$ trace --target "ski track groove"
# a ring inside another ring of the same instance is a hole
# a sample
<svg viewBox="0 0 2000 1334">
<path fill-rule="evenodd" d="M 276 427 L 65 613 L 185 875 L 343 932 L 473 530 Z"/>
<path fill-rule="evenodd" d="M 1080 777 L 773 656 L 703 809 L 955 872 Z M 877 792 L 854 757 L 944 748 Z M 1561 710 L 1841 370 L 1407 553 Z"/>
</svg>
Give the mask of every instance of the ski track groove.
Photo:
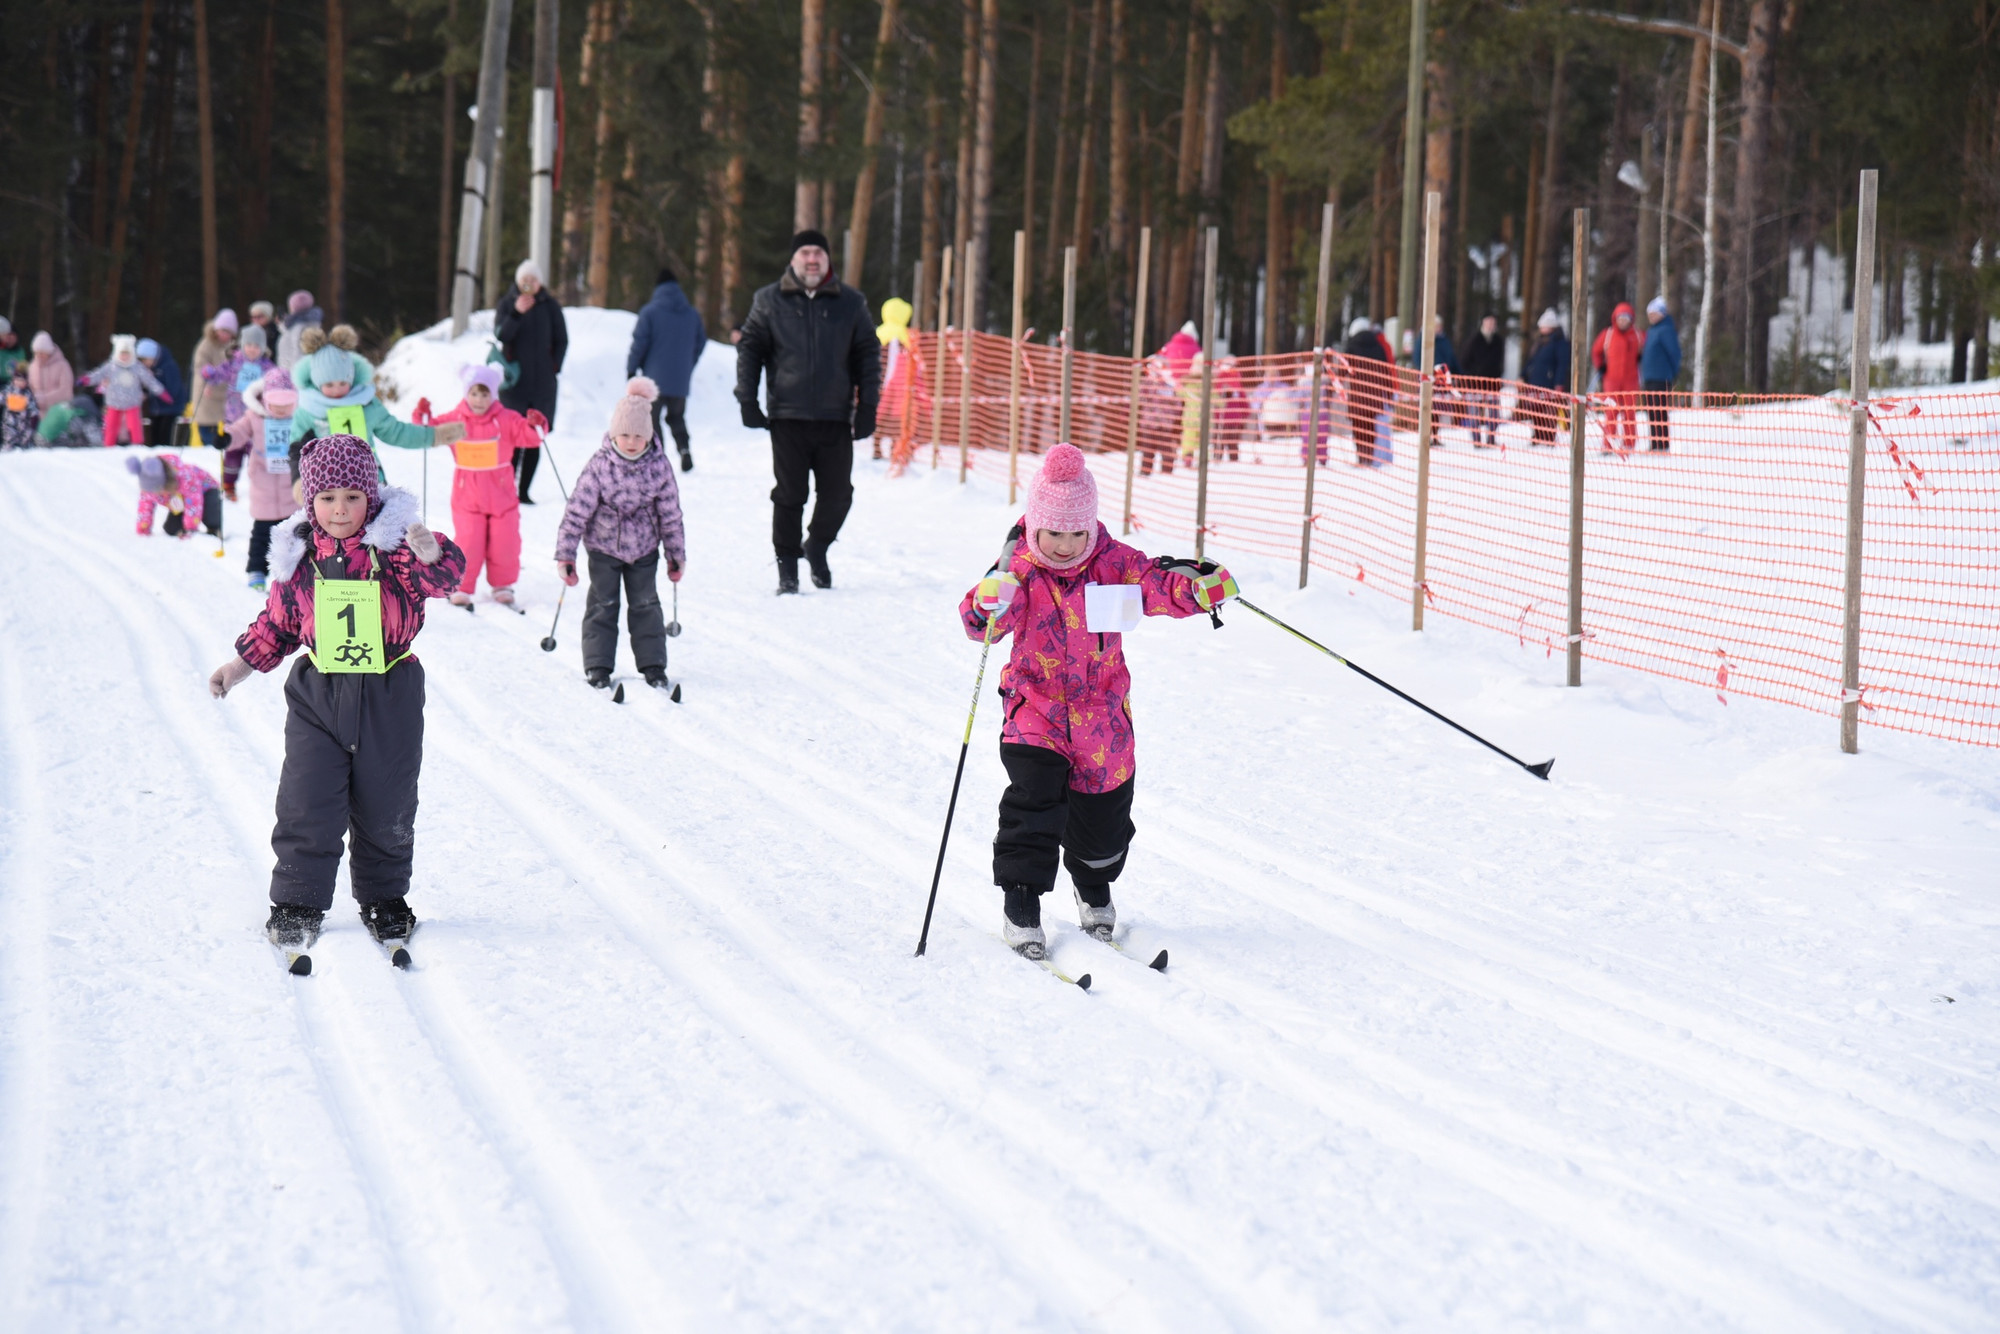
<svg viewBox="0 0 2000 1334">
<path fill-rule="evenodd" d="M 0 659 L 0 744 L 5 746 L 6 803 L 0 814 L 0 830 L 4 830 L 5 899 L 0 901 L 0 948 L 6 986 L 0 993 L 0 1130 L 0 1180 L 6 1187 L 0 1194 L 0 1324 L 26 1329 L 30 1310 L 28 1277 L 48 1188 L 47 1157 L 51 1024 L 48 1014 L 46 847 L 43 834 L 46 806 L 35 778 L 39 753 L 23 702 L 17 631 L 25 617 L 25 600 L 10 599 L 8 611 L 0 617 L 0 644 L 11 646 Z"/>
<path fill-rule="evenodd" d="M 384 1144 L 395 1121 L 382 1115 L 376 1098 L 367 1093 L 354 1047 L 366 1046 L 377 1070 L 396 1069 L 349 1004 L 344 1012 L 321 1002 L 324 977 L 293 980 L 279 970 L 277 976 L 290 986 L 302 1042 L 324 1096 L 321 1100 L 341 1136 L 393 1283 L 395 1299 L 405 1329 L 451 1328 L 452 1301 L 436 1289 L 435 1279 L 420 1281 L 412 1258 L 425 1230 L 414 1221 L 423 1219 L 452 1192 L 416 1193 L 404 1187 L 404 1176 Z M 247 814 L 254 803 L 237 771 L 212 762 L 189 746 L 160 694 L 155 672 L 137 671 L 143 695 L 191 774 L 204 774 L 212 791 L 223 795 L 241 860 L 249 867 L 268 859 L 268 849 Z M 123 587 L 98 541 L 75 537 L 70 544 L 104 573 L 83 578 L 116 613 L 135 664 L 147 661 L 134 634 L 134 609 L 147 603 Z M 147 610 L 185 642 L 194 663 L 201 646 L 182 618 L 174 616 L 160 603 L 185 601 L 147 576 L 156 600 Z M 477 1258 L 465 1240 L 470 1234 L 461 1221 L 455 1226 L 433 1226 L 430 1234 L 456 1234 L 460 1253 Z M 224 728 L 244 742 L 242 721 L 224 714 Z M 246 757 L 270 772 L 269 759 L 257 760 L 258 747 L 245 743 Z M 0 481 L 20 505 L 20 488 L 6 478 Z M 31 507 L 49 530 L 45 514 L 37 503 Z M 317 959 L 327 944 L 324 935 L 314 953 Z M 336 1077 L 335 1067 L 347 1071 L 346 1081 Z M 346 1037 L 335 1039 L 329 1031 L 337 1027 Z"/>
<path fill-rule="evenodd" d="M 738 928 L 707 923 L 707 934 L 725 940 L 737 954 L 781 982 L 798 1002 L 798 1015 L 817 1011 L 823 1022 L 836 1023 L 840 1038 L 831 1041 L 730 976 L 729 971 L 655 922 L 656 915 L 626 891 L 609 888 L 612 878 L 561 850 L 564 831 L 542 810 L 530 808 L 518 795 L 517 784 L 502 785 L 487 776 L 493 755 L 482 770 L 455 753 L 452 757 L 525 827 L 534 829 L 545 851 L 661 973 L 708 1005 L 755 1045 L 763 1062 L 828 1108 L 930 1190 L 997 1253 L 1018 1256 L 1019 1246 L 982 1218 L 1003 1198 L 1017 1215 L 1041 1220 L 1026 1232 L 1041 1236 L 1032 1264 L 1016 1261 L 1017 1274 L 1054 1274 L 1065 1289 L 1059 1300 L 1074 1325 L 1093 1296 L 1116 1286 L 1119 1275 L 1090 1259 L 1090 1247 L 1071 1237 L 1052 1237 L 1048 1222 L 1054 1211 L 993 1166 L 994 1158 L 954 1141 L 950 1121 L 975 1118 L 1020 1151 L 1047 1157 L 1050 1152 L 995 1121 L 988 1110 L 996 1095 L 979 1088 L 961 1105 L 941 1096 L 937 1107 L 907 1108 L 859 1072 L 855 1051 L 938 1094 L 937 1083 L 847 1020 L 828 1020 L 827 987 L 815 993 L 759 951 L 749 947 Z M 630 817 L 620 815 L 613 837 L 701 915 L 718 916 L 718 909 L 689 890 L 692 881 L 723 876 L 668 868 L 643 838 L 624 831 Z M 1223 1276 L 1201 1295 L 1240 1328 L 1255 1325 Z M 1096 1199 L 1156 1252 L 1162 1240 L 1156 1228 L 1131 1216 L 1118 1200 L 1100 1191 Z M 607 803 L 575 798 L 581 784 L 557 781 L 558 765 L 540 771 L 567 798 L 603 817 Z M 1065 1189 L 1086 1194 L 1089 1182 L 1056 1160 Z M 1174 1312 L 1156 1298 L 1148 1327 L 1172 1328 Z M 787 1053 L 847 1049 L 839 1059 L 810 1059 Z M 1200 1251 L 1179 1248 L 1184 1263 L 1206 1270 Z M 932 1164 L 939 1157 L 951 1160 L 951 1172 Z M 455 699 L 446 706 L 467 721 Z M 772 1036 L 781 1032 L 793 1039 L 781 1044 Z"/>
<path fill-rule="evenodd" d="M 1876 1154 L 1946 1190 L 1986 1200 L 2000 1199 L 2000 1169 L 1986 1145 L 2000 1140 L 2000 1127 L 1956 1115 L 1968 1138 L 1949 1135 L 1900 1089 L 1877 1087 L 1872 1097 L 1828 1079 L 1853 1073 L 1695 1004 L 1652 998 L 1542 948 L 1501 941 L 1490 928 L 1454 920 L 1449 906 L 1416 904 L 1308 864 L 1266 839 L 1257 842 L 1261 855 L 1320 908 L 1313 894 L 1333 893 L 1373 919 L 1415 936 L 1425 937 L 1481 966 L 1485 985 L 1470 986 L 1460 971 L 1445 972 L 1389 938 L 1393 931 L 1345 925 L 1331 911 L 1298 910 L 1299 893 L 1247 895 L 1358 945 L 1366 935 L 1369 951 L 1483 998 L 1504 1000 L 1570 1034 L 1723 1097 L 1757 1114 L 1835 1144 Z M 822 790 L 854 806 L 866 806 L 872 819 L 921 840 L 906 812 L 859 795 L 836 775 L 821 768 Z M 1241 872 L 1224 873 L 1172 828 L 1164 828 L 1160 841 L 1182 849 L 1168 860 L 1242 891 Z M 1910 1152 L 1910 1134 L 1926 1140 L 1950 1140 L 1956 1162 Z M 888 725 L 878 710 L 853 707 L 851 693 L 841 692 L 824 699 L 879 728 Z M 1683 1031 L 1706 1045 L 1706 1050 L 1683 1056 L 1665 1041 Z M 1179 812 L 1190 827 L 1203 826 L 1211 843 L 1225 832 L 1193 811 Z M 1816 1102 L 1766 1072 L 1773 1070 L 1826 1096 Z M 1740 1067 L 1725 1081 L 1704 1072 L 1717 1064 Z M 734 743 L 770 756 L 739 727 Z M 807 754 L 792 754 L 788 762 L 801 767 L 816 764 Z M 845 829 L 828 821 L 823 828 L 841 838 Z M 1531 998 L 1523 981 L 1548 994 Z M 1873 1125 L 1868 1112 L 1895 1124 Z M 771 665 L 792 674 L 780 657 Z M 757 638 L 738 630 L 737 641 Z"/>
</svg>

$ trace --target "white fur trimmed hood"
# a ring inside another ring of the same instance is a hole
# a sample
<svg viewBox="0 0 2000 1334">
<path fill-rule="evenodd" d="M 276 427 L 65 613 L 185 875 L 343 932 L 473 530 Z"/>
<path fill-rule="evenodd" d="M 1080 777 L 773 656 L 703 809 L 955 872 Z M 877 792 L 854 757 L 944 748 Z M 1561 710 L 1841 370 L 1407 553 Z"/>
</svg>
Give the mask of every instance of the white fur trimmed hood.
<svg viewBox="0 0 2000 1334">
<path fill-rule="evenodd" d="M 379 489 L 381 508 L 359 535 L 359 540 L 386 557 L 404 545 L 407 527 L 421 520 L 419 499 L 413 492 L 383 484 Z M 308 510 L 302 508 L 273 528 L 269 557 L 270 580 L 281 583 L 293 575 L 305 553 L 310 521 Z"/>
</svg>

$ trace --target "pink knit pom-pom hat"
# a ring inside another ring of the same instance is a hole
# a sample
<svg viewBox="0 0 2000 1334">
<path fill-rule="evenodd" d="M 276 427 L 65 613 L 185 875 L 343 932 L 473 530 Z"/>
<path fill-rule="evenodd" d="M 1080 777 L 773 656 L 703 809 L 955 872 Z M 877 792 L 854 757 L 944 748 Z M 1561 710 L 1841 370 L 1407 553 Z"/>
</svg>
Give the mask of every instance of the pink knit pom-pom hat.
<svg viewBox="0 0 2000 1334">
<path fill-rule="evenodd" d="M 654 433 L 653 406 L 658 396 L 657 386 L 648 376 L 634 376 L 628 381 L 624 395 L 614 406 L 607 429 L 610 435 L 636 435 L 650 438 Z"/>
<path fill-rule="evenodd" d="M 1076 559 L 1056 568 L 1069 568 L 1087 558 L 1095 548 L 1098 523 L 1098 497 L 1096 483 L 1080 450 L 1070 443 L 1059 443 L 1050 449 L 1039 471 L 1029 484 L 1025 520 L 1030 542 L 1037 531 L 1090 532 L 1093 539 Z M 1041 561 L 1053 565 L 1044 555 Z"/>
</svg>

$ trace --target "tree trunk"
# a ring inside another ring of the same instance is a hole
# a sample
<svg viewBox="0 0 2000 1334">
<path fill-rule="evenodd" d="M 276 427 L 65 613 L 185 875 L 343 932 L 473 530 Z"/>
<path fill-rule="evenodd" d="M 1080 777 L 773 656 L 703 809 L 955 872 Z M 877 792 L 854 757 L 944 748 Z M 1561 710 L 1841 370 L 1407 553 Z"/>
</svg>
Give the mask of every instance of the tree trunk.
<svg viewBox="0 0 2000 1334">
<path fill-rule="evenodd" d="M 595 139 L 593 135 L 593 190 L 567 189 L 562 229 L 563 235 L 562 281 L 565 287 L 565 299 L 572 304 L 588 304 L 591 299 L 588 275 L 591 205 L 594 201 Z M 601 112 L 607 95 L 600 67 L 609 58 L 614 0 L 593 0 L 586 13 L 585 30 L 580 50 L 578 87 L 583 94 L 594 97 L 594 106 Z M 713 12 L 711 3 L 703 8 L 705 26 L 709 29 L 712 46 Z M 703 117 L 704 130 L 711 133 L 712 108 L 705 106 Z M 709 92 L 709 74 L 713 68 L 712 55 L 704 72 L 704 91 Z"/>
<path fill-rule="evenodd" d="M 1290 322 L 1284 319 L 1283 278 L 1289 261 L 1284 177 L 1278 171 L 1267 172 L 1264 260 L 1264 309 L 1258 351 L 1266 356 L 1281 351 L 1281 329 Z M 1272 12 L 1269 95 L 1273 105 L 1281 101 L 1285 93 L 1287 70 L 1284 41 L 1285 12 L 1281 2 Z"/>
<path fill-rule="evenodd" d="M 96 26 L 99 42 L 99 48 L 91 130 L 94 137 L 89 237 L 94 259 L 106 246 L 109 221 L 112 101 L 112 24 L 101 20 Z M 92 329 L 92 340 L 96 340 L 96 331 Z"/>
<path fill-rule="evenodd" d="M 1022 179 L 1023 199 L 1022 208 L 1023 252 L 1032 273 L 1037 205 L 1036 182 L 1038 162 L 1038 139 L 1043 33 L 1043 15 L 1038 9 L 1032 20 L 1030 46 L 1030 72 L 1025 137 L 1025 157 Z"/>
<path fill-rule="evenodd" d="M 1564 73 L 1566 52 L 1558 48 L 1554 62 L 1542 160 L 1542 178 L 1540 184 L 1541 219 L 1536 233 L 1540 250 L 1536 259 L 1538 291 L 1535 305 L 1552 306 L 1560 289 L 1560 259 L 1563 229 L 1561 225 L 1559 198 L 1561 177 L 1562 129 L 1565 95 Z M 1580 337 L 1580 331 L 1571 330 L 1572 337 Z"/>
<path fill-rule="evenodd" d="M 801 0 L 800 76 L 797 145 L 798 159 L 795 192 L 793 227 L 795 231 L 817 227 L 819 219 L 819 182 L 816 174 L 818 150 L 821 137 L 821 114 L 820 101 L 826 0 Z"/>
<path fill-rule="evenodd" d="M 701 171 L 702 192 L 697 211 L 697 235 L 691 300 L 706 324 L 713 325 L 717 317 L 714 303 L 718 258 L 719 208 L 721 168 L 706 165 Z M 717 58 L 716 24 L 713 0 L 701 0 L 697 7 L 702 19 L 703 35 L 702 99 L 699 122 L 704 146 L 712 150 L 717 141 L 722 114 L 720 103 L 721 73 Z M 586 61 L 590 39 L 586 36 Z"/>
<path fill-rule="evenodd" d="M 326 160 L 327 176 L 326 239 L 323 248 L 324 275 L 322 301 L 330 320 L 338 321 L 344 316 L 345 252 L 345 59 L 344 0 L 326 0 Z"/>
<path fill-rule="evenodd" d="M 98 322 L 100 343 L 115 331 L 123 279 L 123 267 L 130 223 L 129 204 L 135 178 L 144 111 L 144 95 L 153 18 L 153 0 L 142 0 L 137 36 L 132 52 L 131 86 L 121 156 L 107 267 L 100 299 Z"/>
<path fill-rule="evenodd" d="M 609 288 L 616 179 L 613 164 L 614 121 L 613 110 L 614 98 L 606 69 L 594 68 L 593 76 L 597 84 L 596 112 L 593 139 L 593 174 L 590 217 L 590 245 L 586 284 L 586 305 L 609 306 Z M 616 43 L 618 26 L 610 0 L 603 0 L 596 60 L 607 60 Z"/>
<path fill-rule="evenodd" d="M 262 295 L 266 285 L 272 158 L 271 134 L 276 95 L 276 38 L 275 5 L 266 0 L 247 145 L 247 180 L 239 185 L 240 237 L 233 249 L 238 258 L 236 269 L 238 283 L 245 292 Z"/>
<path fill-rule="evenodd" d="M 1542 168 L 1543 140 L 1531 140 L 1521 242 L 1515 252 L 1519 257 L 1519 288 L 1522 310 L 1520 330 L 1524 355 L 1530 343 L 1539 313 L 1537 298 L 1539 294 Z"/>
<path fill-rule="evenodd" d="M 1133 110 L 1131 88 L 1132 37 L 1129 0 L 1110 0 L 1111 65 L 1108 167 L 1108 223 L 1105 249 L 1122 260 L 1133 240 L 1132 195 L 1133 149 Z M 1128 284 L 1122 262 L 1114 276 L 1114 305 L 1122 317 Z"/>
<path fill-rule="evenodd" d="M 937 70 L 933 67 L 926 92 L 925 105 L 926 132 L 920 200 L 920 255 L 925 281 L 914 295 L 920 327 L 934 330 L 942 327 L 943 315 L 935 307 L 935 293 L 943 247 L 942 148 L 943 99 L 937 85 Z"/>
<path fill-rule="evenodd" d="M 1737 362 L 1743 368 L 1739 386 L 1749 388 L 1758 379 L 1749 327 L 1755 313 L 1756 233 L 1762 210 L 1762 187 L 1769 157 L 1771 106 L 1776 82 L 1776 24 L 1778 16 L 1774 0 L 1750 0 L 1748 36 L 1742 67 L 1742 103 L 1731 226 L 1731 247 L 1722 326 L 1744 341 Z"/>
<path fill-rule="evenodd" d="M 201 247 L 204 319 L 220 307 L 219 254 L 216 207 L 211 75 L 210 71 L 206 0 L 193 0 L 195 39 Z"/>
<path fill-rule="evenodd" d="M 1458 167 L 1454 183 L 1455 220 L 1448 252 L 1453 258 L 1450 313 L 1447 318 L 1448 326 L 1459 329 L 1468 335 L 1475 326 L 1474 306 L 1470 292 L 1470 262 L 1469 258 L 1471 177 L 1471 126 L 1468 119 L 1458 129 L 1459 144 Z"/>
<path fill-rule="evenodd" d="M 169 183 L 172 152 L 181 38 L 175 6 L 169 5 L 163 39 L 163 80 L 152 129 L 145 228 L 145 258 L 141 278 L 140 328 L 159 329 L 160 299 L 169 247 L 165 213 L 172 192 Z"/>
<path fill-rule="evenodd" d="M 738 304 L 744 288 L 742 252 L 742 221 L 747 175 L 747 159 L 743 146 L 745 141 L 744 108 L 747 92 L 742 74 L 735 74 L 725 78 L 724 89 L 728 100 L 727 127 L 730 154 L 726 161 L 723 174 L 718 327 L 730 329 L 737 327 L 744 312 Z"/>
<path fill-rule="evenodd" d="M 1706 106 L 1709 54 L 1707 36 L 1700 36 L 1693 42 L 1676 175 L 1673 191 L 1672 211 L 1685 218 L 1692 218 L 1697 164 L 1703 159 L 1705 139 L 1704 115 Z M 1685 304 L 1685 288 L 1692 265 L 1675 262 L 1671 266 L 1682 275 L 1682 292 L 1676 294 L 1674 308 L 1679 311 Z M 1715 0 L 1702 0 L 1699 22 L 1704 35 L 1711 28 Z M 1692 233 L 1676 228 L 1683 239 Z M 1670 244 L 1670 254 L 1676 249 Z"/>
<path fill-rule="evenodd" d="M 952 244 L 959 269 L 957 279 L 962 285 L 967 243 L 971 233 L 972 159 L 976 114 L 979 35 L 979 0 L 961 0 L 962 34 L 958 137 L 955 175 Z M 943 317 L 949 322 L 952 312 L 946 311 Z"/>
<path fill-rule="evenodd" d="M 1053 281 L 1057 254 L 1060 248 L 1063 188 L 1066 179 L 1068 146 L 1072 125 L 1072 99 L 1077 11 L 1076 0 L 1067 3 L 1058 119 L 1049 194 L 1049 220 L 1046 237 L 1046 247 L 1041 269 L 1041 281 L 1045 284 Z"/>
<path fill-rule="evenodd" d="M 838 128 L 838 94 L 841 75 L 839 36 L 837 25 L 828 21 L 824 26 L 821 66 L 821 172 L 816 226 L 827 233 L 834 248 L 830 253 L 835 272 L 844 272 L 845 258 L 840 246 L 839 229 L 836 222 L 839 212 L 836 183 L 830 174 Z"/>
<path fill-rule="evenodd" d="M 965 278 L 970 296 L 971 328 L 985 329 L 987 275 L 991 267 L 991 208 L 992 204 L 999 34 L 999 0 L 983 0 L 982 7 L 973 175 L 971 246 Z"/>
<path fill-rule="evenodd" d="M 441 61 L 441 139 L 439 212 L 437 233 L 436 302 L 439 320 L 449 314 L 453 235 L 452 198 L 454 184 L 453 162 L 456 152 L 456 92 L 455 75 L 451 68 L 453 53 L 452 34 L 456 24 L 458 0 L 448 0 L 446 17 L 444 50 Z M 267 10 L 264 88 L 268 88 L 273 64 L 271 47 L 271 10 Z M 265 140 L 268 151 L 268 104 L 262 102 L 260 88 L 260 109 L 266 116 Z M 586 68 L 589 58 L 589 36 L 587 32 L 584 47 Z"/>
<path fill-rule="evenodd" d="M 1090 34 L 1084 88 L 1083 110 L 1079 138 L 1076 197 L 1072 223 L 1071 242 L 1077 252 L 1079 271 L 1089 260 L 1094 187 L 1096 113 L 1099 103 L 1100 72 L 1106 36 L 1105 0 L 1092 0 Z"/>
<path fill-rule="evenodd" d="M 1203 103 L 1201 176 L 1202 226 L 1212 225 L 1219 216 L 1224 141 L 1222 72 L 1224 24 L 1222 19 L 1216 18 L 1211 23 L 1206 85 Z"/>
<path fill-rule="evenodd" d="M 1168 333 L 1181 327 L 1189 317 L 1195 233 L 1193 218 L 1202 155 L 1201 116 L 1205 48 L 1202 0 L 1191 0 L 1187 32 L 1176 178 L 1176 195 L 1181 224 L 1168 269 L 1162 328 Z"/>
<path fill-rule="evenodd" d="M 886 112 L 886 79 L 888 54 L 894 41 L 898 19 L 899 0 L 882 0 L 863 130 L 863 157 L 855 184 L 850 219 L 851 244 L 854 273 L 843 275 L 843 280 L 857 286 L 863 285 L 878 167 L 879 149 Z"/>
<path fill-rule="evenodd" d="M 1452 165 L 1453 107 L 1448 72 L 1440 59 L 1434 56 L 1426 62 L 1426 93 L 1424 184 L 1425 193 L 1437 192 L 1444 204 L 1451 199 Z M 1413 260 L 1418 278 L 1417 291 L 1421 291 L 1422 276 L 1429 259 L 1420 255 Z M 1449 240 L 1450 230 L 1442 225 L 1445 214 L 1441 213 L 1441 246 Z M 1449 278 L 1451 270 L 1439 262 L 1440 281 Z M 1436 310 L 1442 315 L 1448 308 L 1448 299 L 1440 299 Z M 1424 332 L 1416 345 L 1420 357 Z M 1427 46 L 1435 52 L 1440 44 L 1434 41 Z"/>
</svg>

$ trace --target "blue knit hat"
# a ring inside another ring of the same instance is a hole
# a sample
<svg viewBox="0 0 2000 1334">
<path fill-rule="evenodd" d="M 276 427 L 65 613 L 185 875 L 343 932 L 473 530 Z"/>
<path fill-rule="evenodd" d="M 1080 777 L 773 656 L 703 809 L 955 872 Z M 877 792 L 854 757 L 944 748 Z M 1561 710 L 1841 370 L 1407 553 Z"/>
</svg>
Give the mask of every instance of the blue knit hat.
<svg viewBox="0 0 2000 1334">
<path fill-rule="evenodd" d="M 352 383 L 355 378 L 353 360 L 350 353 L 331 343 L 327 343 L 314 352 L 309 359 L 314 386 L 321 386 L 337 382 Z"/>
</svg>

